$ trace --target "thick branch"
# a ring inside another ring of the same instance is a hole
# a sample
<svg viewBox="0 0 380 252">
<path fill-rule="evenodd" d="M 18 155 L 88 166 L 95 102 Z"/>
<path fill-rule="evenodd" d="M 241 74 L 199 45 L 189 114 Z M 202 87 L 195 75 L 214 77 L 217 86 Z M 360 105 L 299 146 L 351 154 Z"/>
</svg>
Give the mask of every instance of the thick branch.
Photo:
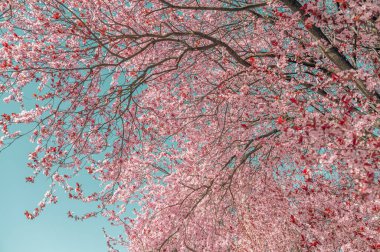
<svg viewBox="0 0 380 252">
<path fill-rule="evenodd" d="M 327 48 L 320 46 L 324 54 L 342 71 L 347 70 L 354 70 L 355 68 L 339 51 L 337 47 L 333 46 L 331 42 L 328 38 L 323 32 L 320 28 L 314 25 L 307 29 L 315 38 L 319 40 L 323 40 L 329 45 Z M 294 12 L 300 12 L 302 15 L 302 19 L 304 22 L 306 18 L 305 11 L 301 9 L 302 5 L 296 0 L 281 0 L 288 8 Z M 365 86 L 363 82 L 359 80 L 355 79 L 355 83 L 357 87 L 367 98 L 372 96 Z"/>
</svg>

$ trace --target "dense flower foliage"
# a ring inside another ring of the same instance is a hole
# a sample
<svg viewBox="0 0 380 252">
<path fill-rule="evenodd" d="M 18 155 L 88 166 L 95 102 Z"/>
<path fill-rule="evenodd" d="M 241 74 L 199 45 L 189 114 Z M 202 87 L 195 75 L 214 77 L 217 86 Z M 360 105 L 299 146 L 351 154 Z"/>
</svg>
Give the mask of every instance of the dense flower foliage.
<svg viewBox="0 0 380 252">
<path fill-rule="evenodd" d="M 380 248 L 380 198 L 379 175 L 380 153 L 380 5 L 378 0 L 244 0 L 230 1 L 208 0 L 129 0 L 11 0 L 0 3 L 0 90 L 6 103 L 15 102 L 20 104 L 21 111 L 2 115 L 0 122 L 2 131 L 1 144 L 3 148 L 28 133 L 37 147 L 29 156 L 33 174 L 25 180 L 33 183 L 38 175 L 51 178 L 51 187 L 35 211 L 25 211 L 26 218 L 33 219 L 50 203 L 56 203 L 55 187 L 63 187 L 69 198 L 98 203 L 98 208 L 82 216 L 69 212 L 68 217 L 79 219 L 102 215 L 125 229 L 126 238 L 117 241 L 132 251 L 339 251 L 372 251 Z M 75 176 L 84 172 L 102 184 L 100 191 L 86 192 Z M 24 91 L 34 90 L 35 107 L 27 107 Z M 126 206 L 139 203 L 135 219 L 126 216 Z M 28 124 L 34 128 L 29 132 L 14 131 L 15 124 Z M 111 251 L 114 239 L 107 236 Z"/>
</svg>

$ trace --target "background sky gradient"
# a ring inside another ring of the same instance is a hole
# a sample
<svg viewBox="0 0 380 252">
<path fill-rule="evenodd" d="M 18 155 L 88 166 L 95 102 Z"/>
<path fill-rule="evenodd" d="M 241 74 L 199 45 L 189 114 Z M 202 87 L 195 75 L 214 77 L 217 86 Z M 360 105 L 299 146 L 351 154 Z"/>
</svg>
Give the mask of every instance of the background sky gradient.
<svg viewBox="0 0 380 252">
<path fill-rule="evenodd" d="M 89 205 L 73 200 L 69 200 L 62 191 L 58 193 L 58 203 L 55 205 L 48 205 L 42 213 L 35 220 L 27 220 L 24 215 L 25 210 L 33 211 L 41 199 L 48 188 L 49 182 L 44 176 L 39 176 L 34 184 L 24 182 L 26 177 L 32 175 L 32 169 L 28 168 L 26 164 L 28 161 L 28 153 L 34 149 L 35 145 L 29 142 L 26 136 L 18 141 L 9 148 L 0 153 L 0 167 L 1 171 L 0 182 L 0 252 L 107 252 L 106 241 L 101 227 L 105 227 L 109 234 L 114 235 L 118 232 L 122 232 L 120 228 L 112 227 L 103 217 L 93 218 L 83 221 L 76 221 L 67 217 L 68 210 L 72 210 L 75 213 L 82 213 L 95 209 Z M 5 104 L 0 100 L 0 114 L 13 112 L 20 110 L 15 103 Z M 91 182 L 88 177 L 86 182 Z M 5 97 L 0 96 L 1 100 Z"/>
</svg>

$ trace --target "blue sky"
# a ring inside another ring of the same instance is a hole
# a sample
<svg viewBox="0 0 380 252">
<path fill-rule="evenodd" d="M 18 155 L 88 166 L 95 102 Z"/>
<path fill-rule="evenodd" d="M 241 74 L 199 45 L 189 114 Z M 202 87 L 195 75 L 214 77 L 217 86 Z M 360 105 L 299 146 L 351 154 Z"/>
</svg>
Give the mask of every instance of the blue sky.
<svg viewBox="0 0 380 252">
<path fill-rule="evenodd" d="M 27 220 L 24 215 L 25 210 L 32 211 L 41 199 L 48 188 L 48 182 L 44 176 L 39 177 L 34 184 L 26 183 L 25 177 L 32 175 L 32 170 L 25 165 L 28 161 L 28 153 L 36 147 L 28 141 L 28 136 L 17 142 L 9 148 L 0 153 L 0 201 L 0 252 L 84 252 L 88 251 L 95 252 L 102 252 L 107 251 L 105 238 L 102 230 L 102 226 L 113 235 L 121 230 L 111 226 L 103 217 L 91 218 L 85 221 L 77 221 L 67 218 L 68 209 L 78 213 L 90 211 L 94 208 L 80 202 L 67 199 L 62 192 L 58 193 L 59 201 L 57 205 L 48 205 L 43 213 L 37 218 L 33 220 Z M 0 100 L 0 114 L 13 112 L 11 110 L 18 110 L 15 104 L 6 105 Z"/>
</svg>

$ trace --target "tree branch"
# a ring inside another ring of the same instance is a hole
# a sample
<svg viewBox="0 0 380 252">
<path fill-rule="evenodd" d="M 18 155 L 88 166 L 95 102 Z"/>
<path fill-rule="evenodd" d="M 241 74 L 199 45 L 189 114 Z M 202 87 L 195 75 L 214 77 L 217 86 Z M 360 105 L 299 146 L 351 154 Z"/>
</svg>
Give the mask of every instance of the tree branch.
<svg viewBox="0 0 380 252">
<path fill-rule="evenodd" d="M 230 11 L 234 12 L 237 11 L 241 11 L 248 10 L 254 8 L 259 8 L 267 5 L 268 4 L 264 2 L 262 3 L 248 5 L 241 7 L 228 8 L 222 7 L 217 7 L 197 6 L 181 6 L 172 4 L 164 0 L 158 0 L 162 3 L 166 5 L 170 8 L 180 9 L 189 10 L 206 10 L 225 11 Z"/>
<path fill-rule="evenodd" d="M 327 47 L 320 45 L 322 51 L 339 69 L 343 71 L 348 70 L 353 70 L 357 69 L 346 59 L 346 57 L 339 52 L 338 48 L 333 45 L 329 39 L 318 26 L 312 25 L 312 27 L 306 28 L 316 39 L 325 41 L 329 46 Z M 305 11 L 301 9 L 302 5 L 296 0 L 279 0 L 282 2 L 293 12 L 300 12 L 302 15 L 302 21 L 305 21 L 307 17 Z M 365 85 L 361 80 L 355 79 L 354 81 L 358 89 L 368 98 L 374 96 L 366 89 Z"/>
</svg>

